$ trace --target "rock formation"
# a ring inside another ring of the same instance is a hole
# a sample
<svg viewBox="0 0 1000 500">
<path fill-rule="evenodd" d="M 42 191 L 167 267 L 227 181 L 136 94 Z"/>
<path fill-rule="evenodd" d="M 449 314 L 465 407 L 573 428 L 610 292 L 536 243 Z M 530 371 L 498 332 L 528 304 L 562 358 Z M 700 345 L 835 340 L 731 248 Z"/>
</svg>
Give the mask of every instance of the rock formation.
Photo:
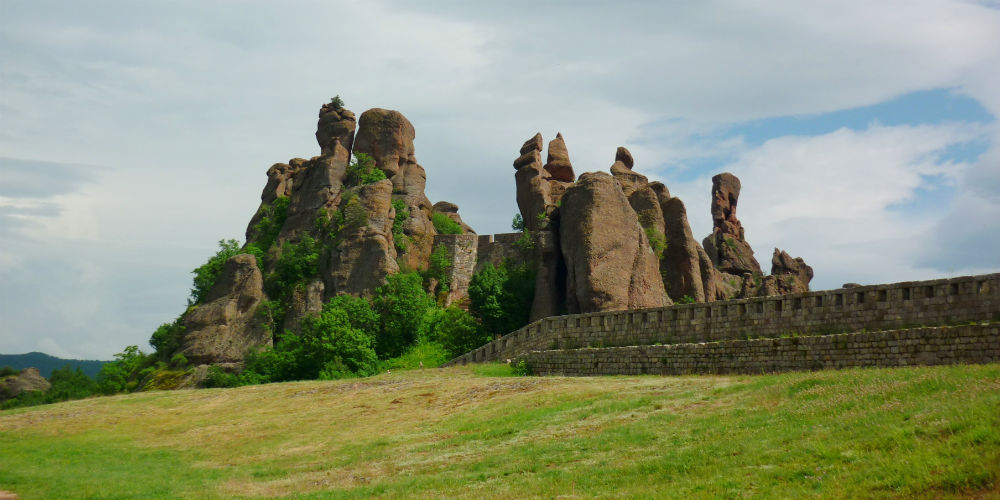
<svg viewBox="0 0 1000 500">
<path fill-rule="evenodd" d="M 186 332 L 180 352 L 193 364 L 230 364 L 241 363 L 248 349 L 272 346 L 271 332 L 265 326 L 263 318 L 257 315 L 257 309 L 264 298 L 262 274 L 253 255 L 241 254 L 232 257 L 226 262 L 216 282 L 209 290 L 204 303 L 192 307 L 184 317 L 183 322 Z"/>
<path fill-rule="evenodd" d="M 537 265 L 535 297 L 530 315 L 531 320 L 560 314 L 563 309 L 565 292 L 564 280 L 565 268 L 559 242 L 559 203 L 567 189 L 573 185 L 573 173 L 566 146 L 561 134 L 549 144 L 549 151 L 546 165 L 541 163 L 542 137 L 540 133 L 523 143 L 519 157 L 515 160 L 516 200 L 527 231 L 532 234 L 534 247 L 532 259 Z"/>
<path fill-rule="evenodd" d="M 582 175 L 576 184 L 567 190 L 562 200 L 560 236 L 562 252 L 567 271 L 567 313 L 578 313 L 663 306 L 669 303 L 659 273 L 658 261 L 633 209 L 613 177 L 603 173 L 588 173 Z"/>
<path fill-rule="evenodd" d="M 297 331 L 304 316 L 321 310 L 323 304 L 337 294 L 369 295 L 402 266 L 414 270 L 426 269 L 437 233 L 430 217 L 435 210 L 425 194 L 426 174 L 414 156 L 415 127 L 400 112 L 375 108 L 360 114 L 356 134 L 354 113 L 333 101 L 320 109 L 316 138 L 322 154 L 309 160 L 298 158 L 274 165 L 268 170 L 260 207 L 247 226 L 247 252 L 254 247 L 263 251 L 262 268 L 250 253 L 231 257 L 205 300 L 182 315 L 185 328 L 181 351 L 193 363 L 237 366 L 248 350 L 273 345 L 273 336 L 285 330 Z M 314 270 L 293 287 L 270 285 L 286 252 L 305 251 L 317 253 Z M 476 233 L 460 219 L 457 206 L 443 201 L 436 210 L 460 224 L 469 235 L 463 245 L 472 248 L 471 262 L 453 268 L 464 274 L 453 279 L 466 288 L 475 263 Z M 353 167 L 352 155 L 367 154 L 387 179 L 375 182 L 358 180 L 350 169 L 364 169 L 363 158 Z M 409 214 L 401 220 L 402 235 L 393 233 L 398 206 Z M 263 300 L 279 310 L 257 311 Z M 470 261 L 470 256 L 459 252 L 455 258 Z"/>
<path fill-rule="evenodd" d="M 33 367 L 29 367 L 24 369 L 18 374 L 0 378 L 0 402 L 14 398 L 25 392 L 40 391 L 47 391 L 51 386 L 50 382 L 41 376 L 38 369 Z"/>
<path fill-rule="evenodd" d="M 339 148 L 349 152 L 353 146 L 356 122 L 354 113 L 346 109 L 338 102 L 332 102 L 322 106 L 319 115 L 319 120 L 317 126 L 316 138 L 321 148 L 321 154 L 325 155 L 332 154 Z"/>
<path fill-rule="evenodd" d="M 741 276 L 746 273 L 761 275 L 761 269 L 753 254 L 752 249 L 744 237 L 744 230 L 736 214 L 736 210 L 741 188 L 740 179 L 729 173 L 722 173 L 713 177 L 711 214 L 713 219 L 713 233 L 703 240 L 704 249 L 716 267 L 723 272 Z"/>
<path fill-rule="evenodd" d="M 431 221 L 433 206 L 425 194 L 426 172 L 416 161 L 414 144 L 415 130 L 411 123 L 398 111 L 376 108 L 363 112 L 359 121 L 359 130 L 354 141 L 354 152 L 367 154 L 375 160 L 377 167 L 381 169 L 392 183 L 393 199 L 402 199 L 409 213 L 404 225 L 404 231 L 410 243 L 400 257 L 400 264 L 411 269 L 425 269 L 433 244 L 433 238 L 436 232 Z"/>
<path fill-rule="evenodd" d="M 779 294 L 784 294 L 804 292 L 809 290 L 809 283 L 813 277 L 813 269 L 805 263 L 801 257 L 793 258 L 786 252 L 775 248 L 772 258 L 772 263 L 771 274 L 776 280 L 777 289 Z"/>
<path fill-rule="evenodd" d="M 618 147 L 609 173 L 586 173 L 577 180 L 562 133 L 549 142 L 543 164 L 543 139 L 540 133 L 524 142 L 515 161 L 516 201 L 528 235 L 477 235 L 462 219 L 456 204 L 444 201 L 432 205 L 425 193 L 427 174 L 415 159 L 415 127 L 398 111 L 375 108 L 362 113 L 359 119 L 336 100 L 321 108 L 315 136 L 322 155 L 308 159 L 296 158 L 269 167 L 260 207 L 247 226 L 245 253 L 229 259 L 203 302 L 193 306 L 180 318 L 185 329 L 181 350 L 192 363 L 238 367 L 247 351 L 268 346 L 285 330 L 297 332 L 303 318 L 322 309 L 323 304 L 340 293 L 366 297 L 400 269 L 425 270 L 434 247 L 443 245 L 451 262 L 448 294 L 437 297 L 447 304 L 464 301 L 473 271 L 512 258 L 535 268 L 536 282 L 530 320 L 562 314 L 663 306 L 676 301 L 712 301 L 734 297 L 807 290 L 813 272 L 804 262 L 776 249 L 771 276 L 763 277 L 735 212 L 741 185 L 737 177 L 724 173 L 713 178 L 713 233 L 700 245 L 692 235 L 683 201 L 671 196 L 666 186 L 635 171 L 635 160 L 627 148 Z M 432 220 L 435 214 L 446 216 L 463 228 L 464 235 L 438 235 Z M 281 273 L 286 259 L 304 259 L 292 284 Z"/>
</svg>

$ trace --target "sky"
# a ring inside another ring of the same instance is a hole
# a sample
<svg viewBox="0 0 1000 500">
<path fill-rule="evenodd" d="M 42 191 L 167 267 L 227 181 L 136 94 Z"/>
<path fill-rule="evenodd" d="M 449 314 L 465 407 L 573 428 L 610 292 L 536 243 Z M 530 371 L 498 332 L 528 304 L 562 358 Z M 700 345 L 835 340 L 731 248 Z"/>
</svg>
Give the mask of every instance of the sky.
<svg viewBox="0 0 1000 500">
<path fill-rule="evenodd" d="M 1000 1 L 909 0 L 630 2 L 558 1 L 547 2 L 225 1 L 173 0 L 164 2 L 0 0 L 0 353 L 38 351 L 71 358 L 108 359 L 129 344 L 145 349 L 154 329 L 184 311 L 194 269 L 216 251 L 218 239 L 241 238 L 257 207 L 270 164 L 320 154 L 314 136 L 318 108 L 336 94 L 357 114 L 374 107 L 400 110 L 416 127 L 416 159 L 427 170 L 429 199 L 456 202 L 464 219 L 480 234 L 507 232 L 516 209 L 513 161 L 525 140 L 540 131 L 547 142 L 561 131 L 576 172 L 609 170 L 617 145 L 631 149 L 637 172 L 664 183 L 685 202 L 694 235 L 709 235 L 711 176 L 728 170 L 743 181 L 737 214 L 765 271 L 774 247 L 802 257 L 814 268 L 813 290 L 836 288 L 847 282 L 870 284 L 1000 272 Z"/>
</svg>

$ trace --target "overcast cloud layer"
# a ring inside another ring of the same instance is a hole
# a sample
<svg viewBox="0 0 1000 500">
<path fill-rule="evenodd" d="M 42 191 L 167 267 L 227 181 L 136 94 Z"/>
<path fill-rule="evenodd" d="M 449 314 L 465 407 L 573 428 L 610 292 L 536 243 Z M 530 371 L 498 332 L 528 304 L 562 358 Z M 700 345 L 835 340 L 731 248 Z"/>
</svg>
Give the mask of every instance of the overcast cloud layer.
<svg viewBox="0 0 1000 500">
<path fill-rule="evenodd" d="M 338 93 L 356 113 L 378 106 L 402 111 L 417 129 L 416 155 L 428 174 L 428 197 L 457 202 L 466 221 L 482 234 L 508 231 L 515 205 L 512 163 L 522 142 L 539 130 L 547 140 L 562 131 L 577 172 L 608 169 L 619 144 L 632 149 L 638 171 L 663 182 L 685 201 L 695 235 L 708 235 L 711 175 L 730 170 L 744 182 L 738 214 L 765 269 L 774 246 L 806 259 L 816 270 L 813 289 L 834 288 L 845 282 L 877 283 L 1000 270 L 1000 51 L 1000 11 L 994 1 L 697 2 L 666 6 L 651 2 L 505 2 L 486 7 L 479 2 L 135 2 L 58 2 L 9 0 L 0 20 L 0 353 L 41 350 L 55 355 L 106 359 L 129 344 L 145 345 L 153 329 L 183 311 L 191 276 L 222 238 L 241 238 L 272 163 L 319 154 L 313 136 L 318 107 Z"/>
</svg>

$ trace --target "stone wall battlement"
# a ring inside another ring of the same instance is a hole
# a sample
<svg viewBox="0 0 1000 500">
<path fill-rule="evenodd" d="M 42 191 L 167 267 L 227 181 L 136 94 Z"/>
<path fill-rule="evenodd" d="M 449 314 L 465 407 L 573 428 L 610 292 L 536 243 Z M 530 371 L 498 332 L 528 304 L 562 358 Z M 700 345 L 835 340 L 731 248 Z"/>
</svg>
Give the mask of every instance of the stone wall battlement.
<svg viewBox="0 0 1000 500">
<path fill-rule="evenodd" d="M 782 337 L 790 334 L 813 335 L 907 328 L 917 326 L 939 326 L 1000 319 L 1000 273 L 923 281 L 906 282 L 776 296 L 682 305 L 638 310 L 618 311 L 550 317 L 535 322 L 453 360 L 449 364 L 507 360 L 532 351 L 591 347 L 668 345 Z"/>
</svg>

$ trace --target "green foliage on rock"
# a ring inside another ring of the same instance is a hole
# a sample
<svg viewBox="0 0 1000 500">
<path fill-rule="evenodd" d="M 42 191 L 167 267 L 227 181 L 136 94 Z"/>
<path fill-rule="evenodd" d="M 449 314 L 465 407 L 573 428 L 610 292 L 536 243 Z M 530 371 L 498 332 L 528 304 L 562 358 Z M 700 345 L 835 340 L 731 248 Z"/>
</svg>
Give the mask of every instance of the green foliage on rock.
<svg viewBox="0 0 1000 500">
<path fill-rule="evenodd" d="M 527 324 L 534 295 L 535 271 L 526 265 L 506 261 L 497 266 L 488 264 L 472 277 L 469 287 L 470 311 L 480 320 L 485 331 L 492 335 L 502 335 L 515 330 Z"/>
<path fill-rule="evenodd" d="M 231 239 L 229 240 L 219 240 L 219 249 L 216 254 L 209 258 L 206 263 L 192 271 L 194 275 L 193 284 L 190 294 L 189 305 L 199 304 L 203 302 L 209 290 L 215 283 L 222 270 L 225 263 L 228 259 L 242 252 L 238 241 Z"/>
<path fill-rule="evenodd" d="M 180 347 L 185 330 L 182 321 L 183 315 L 171 323 L 165 323 L 159 326 L 150 338 L 149 343 L 155 350 L 155 355 L 159 360 L 164 361 L 168 360 Z"/>
<path fill-rule="evenodd" d="M 665 235 L 652 227 L 646 227 L 644 230 L 651 247 L 658 260 L 662 258 L 667 247 L 667 243 Z"/>
<path fill-rule="evenodd" d="M 410 214 L 405 202 L 401 199 L 393 199 L 392 203 L 395 213 L 392 229 L 394 244 L 398 252 L 404 252 L 408 249 L 410 241 L 409 237 L 404 234 L 404 229 L 405 223 Z"/>
<path fill-rule="evenodd" d="M 263 214 L 261 218 L 253 228 L 254 238 L 254 242 L 263 254 L 267 252 L 276 240 L 279 233 L 287 218 L 287 211 L 289 203 L 289 197 L 279 197 L 269 206 L 262 207 Z"/>
<path fill-rule="evenodd" d="M 386 178 L 385 173 L 377 167 L 373 158 L 365 153 L 359 153 L 355 152 L 354 158 L 348 166 L 346 172 L 346 185 L 351 187 L 374 183 Z"/>
<path fill-rule="evenodd" d="M 433 213 L 431 219 L 434 226 L 438 234 L 455 235 L 464 233 L 464 231 L 460 225 L 445 214 L 443 213 Z"/>
<path fill-rule="evenodd" d="M 452 258 L 444 244 L 438 244 L 432 251 L 429 257 L 428 269 L 424 272 L 426 279 L 434 279 L 438 281 L 438 286 L 436 292 L 447 291 L 451 285 L 450 281 L 452 266 Z"/>
<path fill-rule="evenodd" d="M 317 240 L 306 234 L 298 243 L 292 243 L 286 242 L 282 247 L 280 256 L 273 266 L 274 270 L 265 277 L 265 290 L 270 297 L 280 300 L 286 299 L 290 294 L 293 287 L 318 274 L 320 254 L 322 248 Z"/>
</svg>

